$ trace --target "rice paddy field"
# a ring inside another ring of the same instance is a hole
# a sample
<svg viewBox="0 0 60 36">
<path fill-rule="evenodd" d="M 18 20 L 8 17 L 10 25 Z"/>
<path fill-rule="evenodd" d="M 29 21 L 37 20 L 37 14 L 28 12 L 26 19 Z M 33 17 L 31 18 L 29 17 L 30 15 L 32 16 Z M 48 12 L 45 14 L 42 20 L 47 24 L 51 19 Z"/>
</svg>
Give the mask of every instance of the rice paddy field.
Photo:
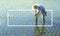
<svg viewBox="0 0 60 36">
<path fill-rule="evenodd" d="M 60 36 L 60 0 L 0 0 L 0 36 Z M 34 24 L 35 26 L 36 21 L 35 23 L 35 18 L 37 17 L 34 16 L 35 12 L 36 11 L 32 10 L 32 6 L 36 3 L 40 5 L 43 5 L 45 7 L 47 14 L 46 18 L 45 16 L 45 22 L 46 20 L 45 25 L 43 31 L 44 29 L 44 34 L 42 31 L 42 27 L 41 27 L 43 19 L 42 21 L 42 15 L 41 13 L 38 17 L 38 26 L 37 31 L 40 31 L 36 33 L 35 34 L 35 29 L 36 31 Z"/>
</svg>

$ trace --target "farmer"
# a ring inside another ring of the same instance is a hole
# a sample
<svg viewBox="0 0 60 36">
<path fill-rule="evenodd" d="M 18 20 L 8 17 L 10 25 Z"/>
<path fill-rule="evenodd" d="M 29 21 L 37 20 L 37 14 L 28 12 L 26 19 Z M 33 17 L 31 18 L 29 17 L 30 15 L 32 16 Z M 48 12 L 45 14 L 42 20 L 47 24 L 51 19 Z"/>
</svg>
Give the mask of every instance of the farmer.
<svg viewBox="0 0 60 36">
<path fill-rule="evenodd" d="M 37 6 L 39 5 L 34 5 L 33 8 L 38 10 L 37 14 L 36 12 L 35 14 L 36 18 L 38 14 L 39 15 L 41 12 L 43 16 L 43 23 L 45 23 L 45 19 L 46 13 L 45 8 L 41 5 Z M 36 19 L 36 23 L 38 21 L 37 17 Z"/>
</svg>

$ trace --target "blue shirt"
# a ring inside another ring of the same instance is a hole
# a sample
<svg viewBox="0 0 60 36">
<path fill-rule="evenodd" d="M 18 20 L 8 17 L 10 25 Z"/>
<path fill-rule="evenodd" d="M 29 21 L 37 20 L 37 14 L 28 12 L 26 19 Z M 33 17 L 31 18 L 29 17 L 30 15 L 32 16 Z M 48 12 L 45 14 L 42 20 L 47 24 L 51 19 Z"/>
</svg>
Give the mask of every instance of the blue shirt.
<svg viewBox="0 0 60 36">
<path fill-rule="evenodd" d="M 42 14 L 46 13 L 45 12 L 45 8 L 44 7 L 40 5 L 39 7 L 38 5 L 38 10 L 41 11 Z"/>
</svg>

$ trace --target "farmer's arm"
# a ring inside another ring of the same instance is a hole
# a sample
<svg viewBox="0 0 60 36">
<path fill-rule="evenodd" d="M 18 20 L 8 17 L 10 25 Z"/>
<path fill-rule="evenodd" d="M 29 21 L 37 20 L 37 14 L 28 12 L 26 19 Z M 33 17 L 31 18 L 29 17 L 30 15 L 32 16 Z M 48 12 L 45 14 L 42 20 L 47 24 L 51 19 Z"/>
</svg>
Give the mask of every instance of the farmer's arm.
<svg viewBox="0 0 60 36">
<path fill-rule="evenodd" d="M 37 11 L 39 12 L 35 14 L 35 16 L 39 15 L 40 11 Z"/>
</svg>

